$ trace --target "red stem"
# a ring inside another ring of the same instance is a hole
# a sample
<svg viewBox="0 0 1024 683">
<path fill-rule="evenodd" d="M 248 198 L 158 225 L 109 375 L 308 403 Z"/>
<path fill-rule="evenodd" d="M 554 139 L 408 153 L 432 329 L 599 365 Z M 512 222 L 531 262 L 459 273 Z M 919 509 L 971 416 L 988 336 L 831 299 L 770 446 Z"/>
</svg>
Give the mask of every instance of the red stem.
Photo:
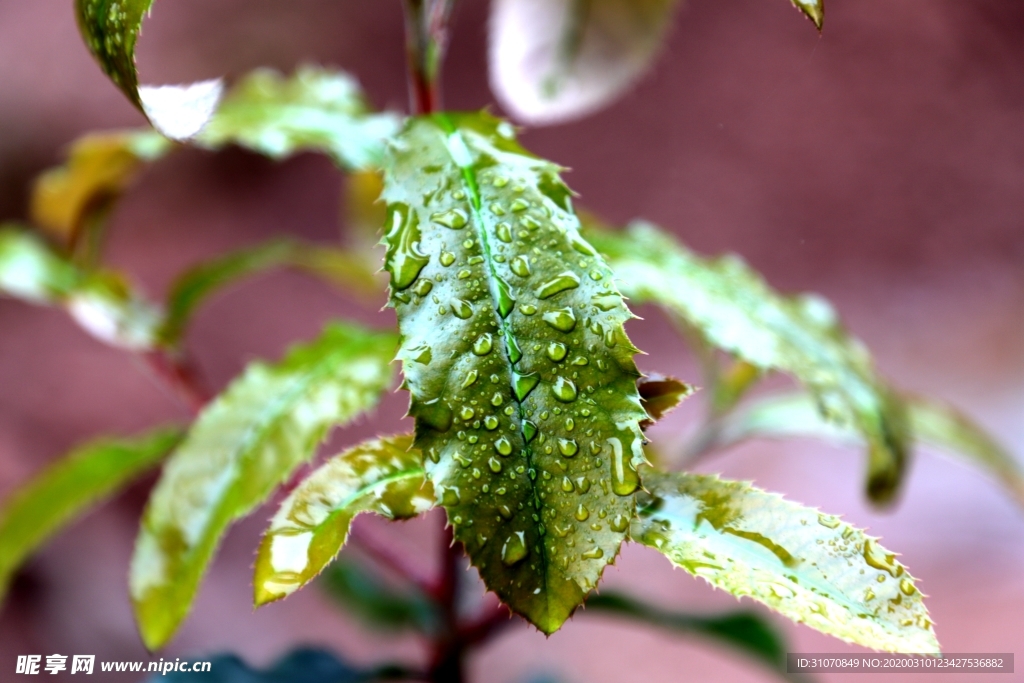
<svg viewBox="0 0 1024 683">
<path fill-rule="evenodd" d="M 207 403 L 211 400 L 212 396 L 199 378 L 198 371 L 192 363 L 185 358 L 173 356 L 165 351 L 155 350 L 143 353 L 142 357 L 155 376 L 165 384 L 181 400 L 185 403 L 193 414 L 198 414 Z"/>
</svg>

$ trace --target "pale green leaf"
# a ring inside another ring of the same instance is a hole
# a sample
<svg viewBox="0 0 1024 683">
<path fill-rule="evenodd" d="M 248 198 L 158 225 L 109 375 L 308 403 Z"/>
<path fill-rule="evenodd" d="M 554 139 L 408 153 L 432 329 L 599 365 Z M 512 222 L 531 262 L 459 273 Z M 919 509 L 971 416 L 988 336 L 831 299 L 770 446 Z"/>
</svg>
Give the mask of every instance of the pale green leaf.
<svg viewBox="0 0 1024 683">
<path fill-rule="evenodd" d="M 811 391 L 828 420 L 841 425 L 853 425 L 869 443 L 868 492 L 875 501 L 886 502 L 893 499 L 905 469 L 908 438 L 902 404 L 878 376 L 863 345 L 843 330 L 830 306 L 818 296 L 783 297 L 771 289 L 760 276 L 735 256 L 705 260 L 648 224 L 636 224 L 624 233 L 613 233 L 594 228 L 586 234 L 600 251 L 606 255 L 625 293 L 632 301 L 657 303 L 699 331 L 712 344 L 761 369 L 782 371 L 793 375 Z"/>
<path fill-rule="evenodd" d="M 2 601 L 12 575 L 21 563 L 56 532 L 156 464 L 180 441 L 181 429 L 166 428 L 134 439 L 102 439 L 80 446 L 65 458 L 44 469 L 7 499 L 0 508 L 0 603 Z"/>
<path fill-rule="evenodd" d="M 822 514 L 742 482 L 721 480 L 714 476 L 644 470 L 643 482 L 651 497 L 642 502 L 630 533 L 633 539 L 663 552 L 675 565 L 738 597 L 748 596 L 799 622 L 840 639 L 878 650 L 915 653 L 936 653 L 940 651 L 924 601 L 912 575 L 876 539 L 830 515 Z"/>
<path fill-rule="evenodd" d="M 238 280 L 273 268 L 287 266 L 316 276 L 363 300 L 370 300 L 379 290 L 375 271 L 365 259 L 354 253 L 335 247 L 306 243 L 280 237 L 270 242 L 233 252 L 190 268 L 173 282 L 167 301 L 167 314 L 161 333 L 161 339 L 170 346 L 179 343 L 196 310 L 202 302 L 224 287 Z"/>
<path fill-rule="evenodd" d="M 122 275 L 111 271 L 85 272 L 57 253 L 38 237 L 13 225 L 0 225 L 0 295 L 7 295 L 36 304 L 62 306 L 83 329 L 104 343 L 134 351 L 145 351 L 153 348 L 163 314 L 144 299 Z"/>
<path fill-rule="evenodd" d="M 622 94 L 646 72 L 663 42 L 672 22 L 679 0 L 496 0 L 492 6 L 490 49 L 490 84 L 504 107 L 519 119 L 536 124 L 555 123 L 585 115 L 606 105 Z"/>
<path fill-rule="evenodd" d="M 75 0 L 76 15 L 81 33 L 87 46 L 103 70 L 122 91 L 149 119 L 157 129 L 172 139 L 187 139 L 196 134 L 212 116 L 223 90 L 223 82 L 218 79 L 177 86 L 140 86 L 135 61 L 135 48 L 143 21 L 150 11 L 154 0 Z"/>
<path fill-rule="evenodd" d="M 385 140 L 396 134 L 401 123 L 396 115 L 371 113 L 354 78 L 345 73 L 306 66 L 287 79 L 269 69 L 256 70 L 235 86 L 221 104 L 213 118 L 197 139 L 200 144 L 213 147 L 234 143 L 273 158 L 282 158 L 306 150 L 325 152 L 343 167 L 358 169 L 379 167 Z"/>
<path fill-rule="evenodd" d="M 556 630 L 599 579 L 604 566 L 615 557 L 633 512 L 643 440 L 638 423 L 645 418 L 635 384 L 638 375 L 623 324 L 630 316 L 603 260 L 580 236 L 569 193 L 553 164 L 527 154 L 514 140 L 513 127 L 482 113 L 413 119 L 393 144 L 385 164 L 387 268 L 403 341 L 400 354 L 416 424 L 416 445 L 422 452 L 438 498 L 489 589 L 546 633 Z"/>
<path fill-rule="evenodd" d="M 314 343 L 293 349 L 283 361 L 274 365 L 254 363 L 204 410 L 184 442 L 170 458 L 147 506 L 131 567 L 131 591 L 140 632 L 151 650 L 166 644 L 188 612 L 202 576 L 224 532 L 232 522 L 250 512 L 300 465 L 309 459 L 330 428 L 344 424 L 373 408 L 392 380 L 391 362 L 398 341 L 392 334 L 369 331 L 349 325 L 333 324 Z"/>
<path fill-rule="evenodd" d="M 1015 458 L 982 429 L 967 417 L 953 408 L 935 401 L 918 397 L 905 397 L 911 435 L 915 443 L 940 450 L 955 459 L 973 466 L 992 476 L 1006 486 L 1015 498 L 1024 505 L 1024 470 Z M 763 399 L 723 419 L 700 438 L 708 448 L 725 448 L 751 438 L 816 438 L 841 444 L 862 445 L 864 441 L 856 431 L 825 421 L 813 400 L 804 394 L 786 394 Z"/>
<path fill-rule="evenodd" d="M 371 512 L 393 519 L 407 519 L 433 508 L 434 494 L 431 485 L 427 482 L 420 453 L 412 448 L 413 438 L 410 434 L 371 440 L 356 446 L 330 459 L 311 474 L 282 502 L 262 540 L 255 565 L 254 580 L 254 599 L 257 606 L 286 597 L 312 580 L 332 561 L 345 543 L 352 520 L 360 513 Z"/>
</svg>

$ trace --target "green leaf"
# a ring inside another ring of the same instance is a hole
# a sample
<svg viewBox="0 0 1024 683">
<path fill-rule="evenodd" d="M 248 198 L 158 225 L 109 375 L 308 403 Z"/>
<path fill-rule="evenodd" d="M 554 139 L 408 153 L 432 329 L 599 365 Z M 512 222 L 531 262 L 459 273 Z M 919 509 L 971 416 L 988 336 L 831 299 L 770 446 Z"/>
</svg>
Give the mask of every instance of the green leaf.
<svg viewBox="0 0 1024 683">
<path fill-rule="evenodd" d="M 412 629 L 425 634 L 435 634 L 441 625 L 437 608 L 430 599 L 418 591 L 398 589 L 386 584 L 379 576 L 355 562 L 348 560 L 343 556 L 328 566 L 318 582 L 331 596 L 372 626 L 394 631 Z"/>
<path fill-rule="evenodd" d="M 793 5 L 812 21 L 818 30 L 821 31 L 823 27 L 824 15 L 825 9 L 824 4 L 824 0 L 791 0 Z"/>
<path fill-rule="evenodd" d="M 135 61 L 135 48 L 144 17 L 150 12 L 154 0 L 75 0 L 76 15 L 80 31 L 87 46 L 103 70 L 122 91 L 147 117 L 155 127 L 170 138 L 180 140 L 190 138 L 198 132 L 214 113 L 223 89 L 223 82 L 218 79 L 177 86 L 140 86 Z"/>
<path fill-rule="evenodd" d="M 111 271 L 85 272 L 57 253 L 36 236 L 13 225 L 0 225 L 0 294 L 19 298 L 31 303 L 64 307 L 80 326 L 100 341 L 133 351 L 144 351 L 153 348 L 162 313 L 146 301 L 122 275 Z"/>
<path fill-rule="evenodd" d="M 12 575 L 25 559 L 60 529 L 158 463 L 181 438 L 180 429 L 166 428 L 132 439 L 100 439 L 78 447 L 67 457 L 43 470 L 6 500 L 0 512 L 0 603 L 3 598 Z"/>
<path fill-rule="evenodd" d="M 261 542 L 255 566 L 254 583 L 256 607 L 284 598 L 313 580 L 335 557 L 346 542 L 352 520 L 360 513 L 371 512 L 393 519 L 407 519 L 433 508 L 434 491 L 426 480 L 420 452 L 412 448 L 413 436 L 404 435 L 369 440 L 332 458 L 306 478 L 281 504 Z"/>
<path fill-rule="evenodd" d="M 348 325 L 332 324 L 314 343 L 295 348 L 277 365 L 254 363 L 203 411 L 184 442 L 170 458 L 147 506 L 131 567 L 131 592 L 143 641 L 152 650 L 166 644 L 188 612 L 202 576 L 229 524 L 252 511 L 300 465 L 308 460 L 331 427 L 349 422 L 372 408 L 393 379 L 389 366 L 397 341 L 392 334 L 374 332 Z"/>
<path fill-rule="evenodd" d="M 622 327 L 630 315 L 602 258 L 580 237 L 568 190 L 553 164 L 527 154 L 514 140 L 512 126 L 481 113 L 414 119 L 395 141 L 385 162 L 387 269 L 403 340 L 400 354 L 416 426 L 416 445 L 425 455 L 428 474 L 460 540 L 489 588 L 546 634 L 555 631 L 596 584 L 605 565 L 615 557 L 634 511 L 633 494 L 639 483 L 635 467 L 644 460 L 639 422 L 646 418 L 636 388 L 635 350 Z"/>
<path fill-rule="evenodd" d="M 1018 502 L 1024 505 L 1024 472 L 1017 460 L 981 428 L 957 410 L 935 401 L 918 397 L 905 397 L 911 433 L 914 442 L 937 449 L 990 475 L 1005 485 Z M 861 445 L 863 441 L 857 432 L 825 421 L 811 398 L 803 394 L 786 394 L 766 398 L 725 418 L 704 437 L 709 447 L 725 448 L 751 438 L 817 438 L 842 444 Z"/>
<path fill-rule="evenodd" d="M 385 140 L 397 133 L 400 125 L 399 117 L 390 113 L 374 114 L 369 110 L 356 80 L 346 73 L 306 66 L 287 79 L 273 70 L 259 68 L 231 89 L 208 125 L 197 138 L 199 144 L 217 148 L 233 143 L 273 158 L 282 158 L 303 151 L 320 151 L 329 155 L 342 167 L 361 169 L 379 167 Z"/>
<path fill-rule="evenodd" d="M 33 190 L 31 205 L 31 218 L 36 225 L 65 242 L 73 242 L 89 223 L 103 217 L 113 200 L 117 199 L 135 178 L 142 166 L 165 156 L 174 147 L 168 138 L 148 129 L 87 134 L 73 143 L 66 163 L 45 172 L 37 178 Z"/>
<path fill-rule="evenodd" d="M 505 108 L 521 120 L 536 124 L 556 123 L 588 114 L 618 98 L 647 71 L 665 40 L 679 0 L 496 0 L 492 8 L 490 47 L 490 78 L 492 88 Z"/>
<path fill-rule="evenodd" d="M 855 426 L 869 443 L 868 493 L 875 502 L 888 502 L 894 497 L 906 466 L 908 437 L 902 404 L 876 374 L 864 345 L 844 332 L 830 306 L 818 296 L 783 297 L 771 289 L 759 275 L 734 256 L 710 260 L 699 257 L 649 224 L 636 224 L 624 233 L 612 233 L 593 228 L 587 235 L 607 257 L 625 294 L 634 301 L 657 303 L 699 331 L 714 345 L 759 368 L 790 373 L 810 390 L 829 421 Z"/>
<path fill-rule="evenodd" d="M 938 653 L 939 649 L 922 596 L 911 575 L 876 539 L 832 516 L 796 504 L 745 483 L 721 480 L 714 476 L 644 471 L 644 483 L 651 499 L 642 503 L 631 530 L 632 539 L 663 552 L 674 564 L 739 597 L 748 596 L 798 622 L 841 639 L 878 650 L 917 653 Z"/>
<path fill-rule="evenodd" d="M 174 282 L 168 295 L 167 314 L 160 336 L 165 343 L 172 345 L 179 343 L 194 313 L 201 303 L 220 289 L 239 279 L 281 266 L 289 266 L 316 276 L 336 285 L 342 290 L 368 300 L 379 291 L 375 273 L 366 260 L 355 254 L 338 248 L 304 243 L 290 239 L 280 238 L 267 243 L 233 252 L 189 269 Z"/>
<path fill-rule="evenodd" d="M 668 413 L 675 409 L 681 401 L 693 394 L 695 388 L 675 378 L 657 373 L 652 373 L 639 379 L 637 385 L 641 403 L 649 417 L 641 425 L 644 429 L 660 420 Z"/>
<path fill-rule="evenodd" d="M 614 591 L 604 591 L 587 599 L 587 614 L 598 612 L 627 618 L 682 634 L 701 636 L 736 649 L 778 672 L 785 667 L 787 648 L 783 637 L 770 622 L 754 611 L 739 611 L 718 615 L 699 615 L 669 611 Z"/>
</svg>

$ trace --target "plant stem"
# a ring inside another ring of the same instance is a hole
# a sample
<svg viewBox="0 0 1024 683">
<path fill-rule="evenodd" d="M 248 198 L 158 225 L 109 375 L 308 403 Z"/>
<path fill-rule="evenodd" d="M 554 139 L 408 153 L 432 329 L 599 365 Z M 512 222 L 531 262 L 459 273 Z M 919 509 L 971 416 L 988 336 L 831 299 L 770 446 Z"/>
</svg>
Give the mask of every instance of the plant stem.
<svg viewBox="0 0 1024 683">
<path fill-rule="evenodd" d="M 464 656 L 468 643 L 463 639 L 458 620 L 458 599 L 462 566 L 462 554 L 461 545 L 455 542 L 451 526 L 446 525 L 442 534 L 440 551 L 442 563 L 441 574 L 432 592 L 433 597 L 440 608 L 443 626 L 433 641 L 429 674 L 429 680 L 433 683 L 462 683 L 465 679 L 465 667 Z"/>
<path fill-rule="evenodd" d="M 436 112 L 441 108 L 440 73 L 448 42 L 448 23 L 455 0 L 405 0 L 406 42 L 411 109 L 414 114 L 421 115 Z"/>
<path fill-rule="evenodd" d="M 195 366 L 186 359 L 174 356 L 165 351 L 155 350 L 141 354 L 144 360 L 157 379 L 161 381 L 180 399 L 185 403 L 193 414 L 198 414 L 202 409 L 212 398 L 210 394 L 201 383 Z"/>
</svg>

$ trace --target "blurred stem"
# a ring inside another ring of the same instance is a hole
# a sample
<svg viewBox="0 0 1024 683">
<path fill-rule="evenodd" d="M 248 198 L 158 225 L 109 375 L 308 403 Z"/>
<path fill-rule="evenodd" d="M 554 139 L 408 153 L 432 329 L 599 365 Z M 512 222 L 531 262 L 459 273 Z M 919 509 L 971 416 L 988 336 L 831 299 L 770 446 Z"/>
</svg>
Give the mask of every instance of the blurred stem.
<svg viewBox="0 0 1024 683">
<path fill-rule="evenodd" d="M 367 533 L 364 528 L 354 524 L 350 531 L 349 540 L 377 564 L 391 571 L 423 593 L 430 594 L 434 585 L 415 568 L 371 535 Z"/>
<path fill-rule="evenodd" d="M 191 412 L 197 415 L 212 397 L 199 378 L 198 370 L 187 358 L 165 350 L 157 349 L 143 353 L 142 357 L 157 379 L 169 388 L 174 395 L 184 402 Z"/>
<path fill-rule="evenodd" d="M 412 114 L 419 115 L 432 113 L 441 109 L 440 73 L 448 42 L 448 25 L 455 0 L 404 0 L 406 24 L 406 45 L 411 106 Z"/>
<path fill-rule="evenodd" d="M 442 619 L 442 627 L 434 639 L 432 646 L 429 680 L 433 683 L 462 683 L 465 679 L 465 665 L 464 656 L 469 643 L 464 640 L 458 622 L 458 599 L 462 566 L 462 555 L 461 546 L 454 540 L 452 527 L 446 524 L 440 540 L 440 548 L 442 565 L 441 574 L 432 592 L 433 597 L 439 607 Z"/>
</svg>

